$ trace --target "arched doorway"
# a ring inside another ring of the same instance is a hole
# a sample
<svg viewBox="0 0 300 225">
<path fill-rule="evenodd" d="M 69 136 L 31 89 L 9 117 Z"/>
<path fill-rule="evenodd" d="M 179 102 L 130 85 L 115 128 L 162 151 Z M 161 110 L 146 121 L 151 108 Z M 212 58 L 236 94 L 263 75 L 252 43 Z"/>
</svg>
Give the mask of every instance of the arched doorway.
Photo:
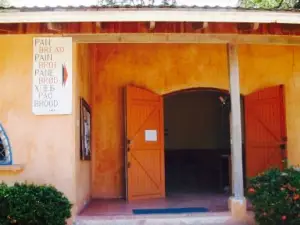
<svg viewBox="0 0 300 225">
<path fill-rule="evenodd" d="M 165 139 L 165 157 L 166 191 L 167 196 L 202 193 L 229 193 L 230 181 L 230 127 L 229 118 L 230 112 L 228 91 L 211 88 L 197 88 L 195 89 L 189 89 L 171 93 L 164 96 L 164 117 Z"/>
</svg>

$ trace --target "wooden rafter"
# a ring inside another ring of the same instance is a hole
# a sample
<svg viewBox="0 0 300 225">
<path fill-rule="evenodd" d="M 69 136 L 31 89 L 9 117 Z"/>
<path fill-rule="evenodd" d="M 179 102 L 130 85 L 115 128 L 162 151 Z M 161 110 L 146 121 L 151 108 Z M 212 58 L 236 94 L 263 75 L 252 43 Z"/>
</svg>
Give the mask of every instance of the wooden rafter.
<svg viewBox="0 0 300 225">
<path fill-rule="evenodd" d="M 149 25 L 149 29 L 150 31 L 154 30 L 156 23 L 155 25 L 155 21 L 150 21 Z"/>
<path fill-rule="evenodd" d="M 101 22 L 96 22 L 95 25 L 97 30 L 101 31 L 102 26 Z"/>
<path fill-rule="evenodd" d="M 47 23 L 46 26 L 48 31 L 56 33 L 61 33 L 62 31 L 62 24 L 58 23 Z"/>
<path fill-rule="evenodd" d="M 192 22 L 191 24 L 192 28 L 196 31 L 202 30 L 207 28 L 209 24 L 207 23 L 209 22 Z"/>
</svg>

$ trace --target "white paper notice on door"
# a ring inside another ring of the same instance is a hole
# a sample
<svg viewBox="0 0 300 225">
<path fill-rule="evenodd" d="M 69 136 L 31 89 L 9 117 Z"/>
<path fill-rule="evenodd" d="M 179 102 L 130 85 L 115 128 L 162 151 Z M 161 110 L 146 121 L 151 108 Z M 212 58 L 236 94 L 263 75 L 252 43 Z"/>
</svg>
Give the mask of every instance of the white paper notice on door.
<svg viewBox="0 0 300 225">
<path fill-rule="evenodd" d="M 157 140 L 157 130 L 145 130 L 145 141 L 148 142 L 156 142 Z"/>
</svg>

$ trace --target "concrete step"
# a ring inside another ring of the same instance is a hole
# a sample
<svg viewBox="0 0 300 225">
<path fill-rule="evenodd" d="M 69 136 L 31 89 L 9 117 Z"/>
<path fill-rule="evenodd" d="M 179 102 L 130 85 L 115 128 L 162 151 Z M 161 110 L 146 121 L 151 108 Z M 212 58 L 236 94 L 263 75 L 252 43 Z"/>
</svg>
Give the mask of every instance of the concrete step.
<svg viewBox="0 0 300 225">
<path fill-rule="evenodd" d="M 192 214 L 170 215 L 149 215 L 137 216 L 133 215 L 123 216 L 111 216 L 107 217 L 101 216 L 78 216 L 74 225 L 254 225 L 253 221 L 253 217 L 250 213 L 243 222 L 238 222 L 232 219 L 231 215 L 228 213 L 203 213 L 201 214 Z"/>
</svg>

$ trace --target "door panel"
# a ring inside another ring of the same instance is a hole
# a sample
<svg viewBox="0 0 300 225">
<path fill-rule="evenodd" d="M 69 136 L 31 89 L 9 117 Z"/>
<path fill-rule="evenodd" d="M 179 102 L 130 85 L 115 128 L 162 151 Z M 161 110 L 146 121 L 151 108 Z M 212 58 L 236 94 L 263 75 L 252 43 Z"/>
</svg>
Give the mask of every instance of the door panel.
<svg viewBox="0 0 300 225">
<path fill-rule="evenodd" d="M 126 181 L 127 189 L 127 199 L 129 200 L 165 197 L 165 184 L 164 161 L 163 110 L 163 102 L 162 97 L 147 90 L 130 85 L 126 87 L 126 136 L 127 140 L 126 153 L 126 173 L 127 177 Z"/>
<path fill-rule="evenodd" d="M 281 85 L 260 90 L 245 97 L 245 116 L 246 150 L 246 172 L 248 177 L 254 176 L 272 167 L 283 168 L 283 160 L 286 154 L 286 149 L 282 150 L 281 145 L 286 143 L 286 131 L 284 97 L 284 87 Z"/>
</svg>

